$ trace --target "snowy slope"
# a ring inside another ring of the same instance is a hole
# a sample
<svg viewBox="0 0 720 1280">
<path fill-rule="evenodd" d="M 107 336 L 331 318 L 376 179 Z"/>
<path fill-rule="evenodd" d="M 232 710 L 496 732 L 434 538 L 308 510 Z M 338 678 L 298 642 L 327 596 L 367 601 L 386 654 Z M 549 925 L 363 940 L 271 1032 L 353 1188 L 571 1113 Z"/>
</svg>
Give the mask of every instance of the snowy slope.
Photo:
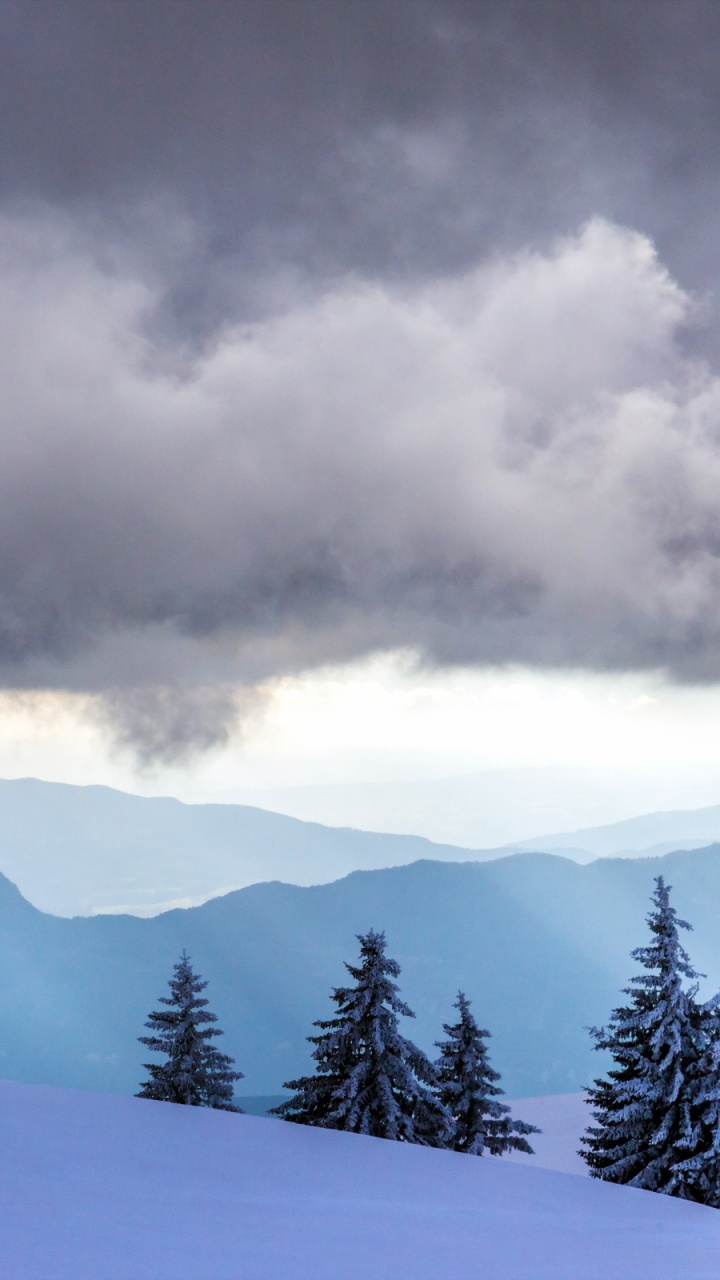
<svg viewBox="0 0 720 1280">
<path fill-rule="evenodd" d="M 720 1212 L 571 1175 L 296 1126 L 269 1120 L 36 1086 L 0 1084 L 2 1274 L 19 1280 L 406 1280 L 717 1280 L 720 1254 Z"/>
<path fill-rule="evenodd" d="M 534 1152 L 532 1156 L 519 1151 L 508 1153 L 506 1158 L 516 1163 L 533 1165 L 563 1172 L 587 1176 L 587 1165 L 578 1153 L 581 1137 L 588 1125 L 593 1120 L 585 1099 L 587 1094 L 580 1092 L 510 1100 L 505 1098 L 500 1099 L 510 1105 L 512 1115 L 538 1127 L 542 1132 L 530 1136 L 529 1140 Z"/>
</svg>

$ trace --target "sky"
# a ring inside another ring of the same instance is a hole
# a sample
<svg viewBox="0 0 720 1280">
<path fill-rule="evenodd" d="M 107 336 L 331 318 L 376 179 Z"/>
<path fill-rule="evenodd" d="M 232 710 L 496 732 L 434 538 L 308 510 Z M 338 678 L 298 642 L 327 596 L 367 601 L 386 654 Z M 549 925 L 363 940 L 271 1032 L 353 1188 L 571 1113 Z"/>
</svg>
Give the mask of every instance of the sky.
<svg viewBox="0 0 720 1280">
<path fill-rule="evenodd" d="M 181 0 L 148 6 L 143 0 L 0 0 L 0 772 L 159 790 L 195 799 L 245 788 L 446 776 L 478 769 L 563 763 L 720 762 L 720 278 L 717 209 L 720 186 L 720 9 L 714 0 L 367 0 Z"/>
</svg>

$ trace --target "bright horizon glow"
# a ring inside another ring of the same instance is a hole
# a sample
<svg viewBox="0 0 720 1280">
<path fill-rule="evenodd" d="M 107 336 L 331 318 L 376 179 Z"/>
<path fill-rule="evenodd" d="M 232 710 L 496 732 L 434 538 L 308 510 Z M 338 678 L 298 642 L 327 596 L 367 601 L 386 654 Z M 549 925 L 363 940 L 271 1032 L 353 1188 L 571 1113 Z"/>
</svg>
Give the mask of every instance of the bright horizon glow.
<svg viewBox="0 0 720 1280">
<path fill-rule="evenodd" d="M 140 767 L 129 754 L 114 747 L 106 728 L 93 717 L 94 703 L 86 696 L 54 692 L 3 694 L 0 700 L 0 776 L 29 776 L 77 784 L 100 783 L 145 795 L 167 794 L 188 801 L 241 799 L 246 791 L 436 779 L 495 769 L 539 768 L 551 765 L 624 767 L 630 776 L 664 765 L 720 764 L 720 687 L 679 687 L 656 675 L 595 675 L 510 668 L 506 670 L 432 670 L 422 667 L 411 654 L 398 653 L 276 680 L 263 688 L 263 696 L 225 747 L 181 764 Z"/>
</svg>

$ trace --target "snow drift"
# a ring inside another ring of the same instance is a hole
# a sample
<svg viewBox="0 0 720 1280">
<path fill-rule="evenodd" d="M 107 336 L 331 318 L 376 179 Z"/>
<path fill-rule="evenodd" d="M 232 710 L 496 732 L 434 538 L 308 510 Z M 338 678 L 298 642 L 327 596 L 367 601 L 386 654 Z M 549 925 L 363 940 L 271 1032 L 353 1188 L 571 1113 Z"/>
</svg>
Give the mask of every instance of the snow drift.
<svg viewBox="0 0 720 1280">
<path fill-rule="evenodd" d="M 483 1275 L 501 1280 L 715 1280 L 720 1249 L 720 1213 L 700 1206 L 556 1172 L 250 1117 L 148 1101 L 1 1082 L 0 1087 L 0 1136 L 4 1274 L 16 1280 L 386 1280 L 475 1280 Z"/>
</svg>

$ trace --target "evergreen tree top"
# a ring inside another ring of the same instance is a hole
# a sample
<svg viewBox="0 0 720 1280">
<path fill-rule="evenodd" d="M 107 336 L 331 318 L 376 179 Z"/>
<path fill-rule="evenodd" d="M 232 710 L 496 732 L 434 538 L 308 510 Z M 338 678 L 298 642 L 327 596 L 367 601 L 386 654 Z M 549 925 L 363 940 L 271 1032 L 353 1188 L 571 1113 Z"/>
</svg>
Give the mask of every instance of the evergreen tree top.
<svg viewBox="0 0 720 1280">
<path fill-rule="evenodd" d="M 201 1012 L 209 1003 L 208 999 L 202 997 L 198 994 L 207 988 L 208 982 L 202 979 L 194 972 L 189 955 L 184 949 L 179 959 L 174 965 L 173 976 L 169 981 L 171 996 L 159 996 L 159 1002 L 172 1007 L 180 1006 L 197 1012 L 195 1022 L 217 1022 L 217 1016 L 210 1012 Z"/>
<path fill-rule="evenodd" d="M 139 1096 L 155 1100 L 230 1110 L 238 1110 L 233 1101 L 233 1082 L 242 1078 L 242 1073 L 234 1069 L 234 1060 L 216 1048 L 211 1041 L 224 1033 L 212 1024 L 217 1022 L 217 1016 L 207 1009 L 208 1000 L 199 995 L 208 985 L 194 972 L 189 955 L 184 951 L 176 963 L 169 983 L 171 994 L 158 999 L 166 1008 L 154 1011 L 147 1017 L 146 1026 L 154 1035 L 139 1037 L 140 1042 L 156 1053 L 165 1055 L 165 1062 L 157 1064 L 144 1064 L 150 1078 L 142 1085 Z"/>
<path fill-rule="evenodd" d="M 654 987 L 659 979 L 652 974 L 666 975 L 670 973 L 681 975 L 694 982 L 701 975 L 693 967 L 687 952 L 680 943 L 678 929 L 692 931 L 692 926 L 686 921 L 679 918 L 675 909 L 670 904 L 669 896 L 672 886 L 666 884 L 662 875 L 655 877 L 655 887 L 651 899 L 654 907 L 645 918 L 653 936 L 649 944 L 636 948 L 631 952 L 632 958 L 639 961 L 650 973 L 633 979 L 634 983 Z"/>
<path fill-rule="evenodd" d="M 490 1036 L 489 1031 L 480 1028 L 470 1009 L 470 1000 L 459 990 L 454 1006 L 461 1014 L 457 1023 L 442 1026 L 448 1039 L 436 1043 L 442 1053 L 435 1065 L 440 1099 L 455 1121 L 451 1145 L 458 1151 L 481 1156 L 487 1150 L 496 1156 L 513 1149 L 533 1153 L 525 1135 L 539 1131 L 522 1121 L 512 1119 L 509 1107 L 497 1100 L 504 1092 L 499 1086 L 500 1074 L 491 1066 L 485 1042 Z"/>
<path fill-rule="evenodd" d="M 434 1092 L 436 1077 L 432 1064 L 419 1048 L 399 1033 L 398 1018 L 414 1016 L 411 1009 L 400 999 L 398 985 L 393 980 L 401 972 L 398 963 L 386 955 L 385 933 L 372 930 L 357 936 L 360 946 L 360 963 L 344 965 L 357 985 L 336 987 L 330 996 L 338 1008 L 335 1017 L 314 1022 L 322 1034 L 307 1037 L 315 1047 L 312 1055 L 317 1065 L 315 1075 L 287 1082 L 285 1087 L 295 1090 L 295 1096 L 276 1110 L 288 1120 L 363 1133 L 398 1140 L 436 1146 L 444 1146 L 450 1129 L 450 1118 Z"/>
<path fill-rule="evenodd" d="M 386 954 L 386 939 L 384 931 L 369 930 L 367 934 L 356 934 L 360 947 L 361 962 L 358 966 L 345 961 L 345 967 L 357 985 L 353 987 L 342 986 L 334 989 L 331 997 L 343 1013 L 352 1013 L 356 1020 L 372 1011 L 377 1015 L 381 1013 L 382 1006 L 386 1006 L 385 1016 L 391 1019 L 393 1027 L 397 1022 L 397 1017 L 415 1017 L 414 1013 L 399 996 L 399 985 L 392 980 L 400 975 L 400 965 Z M 318 1027 L 328 1027 L 334 1025 L 334 1019 L 329 1022 L 317 1022 Z"/>
</svg>

